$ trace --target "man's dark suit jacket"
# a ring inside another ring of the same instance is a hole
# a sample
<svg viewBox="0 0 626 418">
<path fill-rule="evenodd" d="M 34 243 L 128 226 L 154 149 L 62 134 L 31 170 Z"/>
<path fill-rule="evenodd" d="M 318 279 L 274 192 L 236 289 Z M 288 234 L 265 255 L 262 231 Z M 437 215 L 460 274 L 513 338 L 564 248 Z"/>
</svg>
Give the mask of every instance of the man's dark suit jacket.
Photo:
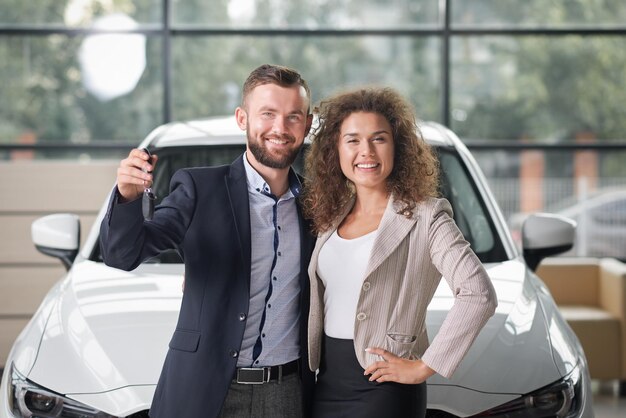
<svg viewBox="0 0 626 418">
<path fill-rule="evenodd" d="M 246 175 L 241 155 L 233 164 L 227 166 L 183 169 L 176 172 L 171 181 L 170 193 L 157 208 L 151 221 L 143 221 L 140 199 L 124 204 L 117 203 L 117 193 L 113 192 L 107 213 L 101 225 L 101 247 L 104 260 L 107 265 L 125 270 L 134 269 L 144 260 L 167 249 L 177 249 L 185 255 L 185 288 L 177 326 L 169 346 L 150 412 L 151 418 L 193 418 L 218 416 L 236 369 L 237 357 L 242 342 L 249 301 L 251 247 L 249 203 Z M 307 368 L 306 329 L 309 306 L 309 289 L 307 267 L 314 244 L 314 239 L 298 208 L 301 229 L 300 316 L 301 371 L 305 412 L 309 411 L 314 376 Z"/>
</svg>

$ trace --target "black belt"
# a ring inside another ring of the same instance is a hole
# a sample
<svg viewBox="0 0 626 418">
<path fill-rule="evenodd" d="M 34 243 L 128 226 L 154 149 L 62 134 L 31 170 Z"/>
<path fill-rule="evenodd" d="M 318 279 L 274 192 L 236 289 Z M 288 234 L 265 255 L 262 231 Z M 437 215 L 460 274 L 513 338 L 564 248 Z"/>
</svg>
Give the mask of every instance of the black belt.
<svg viewBox="0 0 626 418">
<path fill-rule="evenodd" d="M 249 367 L 237 368 L 235 376 L 235 382 L 242 384 L 260 384 L 267 383 L 271 381 L 280 381 L 283 377 L 294 373 L 298 371 L 298 360 L 293 361 L 282 365 L 255 368 Z"/>
</svg>

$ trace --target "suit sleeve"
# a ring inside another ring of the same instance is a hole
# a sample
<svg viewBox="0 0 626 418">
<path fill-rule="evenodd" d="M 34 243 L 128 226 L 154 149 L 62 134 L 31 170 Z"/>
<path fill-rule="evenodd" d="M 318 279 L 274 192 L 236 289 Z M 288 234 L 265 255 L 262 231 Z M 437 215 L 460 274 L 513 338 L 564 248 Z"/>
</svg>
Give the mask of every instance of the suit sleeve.
<svg viewBox="0 0 626 418">
<path fill-rule="evenodd" d="M 487 321 L 494 314 L 497 303 L 496 294 L 490 279 L 482 264 L 465 239 L 452 218 L 452 208 L 446 199 L 438 199 L 434 207 L 429 227 L 429 250 L 433 264 L 444 277 L 452 291 L 455 299 L 452 308 L 446 316 L 439 331 L 422 357 L 424 362 L 442 376 L 449 378 L 454 372 Z"/>
<path fill-rule="evenodd" d="M 112 192 L 107 212 L 101 224 L 100 233 L 100 244 L 103 260 L 109 266 L 129 271 L 135 268 L 146 259 L 156 255 L 167 249 L 179 249 L 192 219 L 196 202 L 196 194 L 195 185 L 191 176 L 186 170 L 179 170 L 173 175 L 170 186 L 170 193 L 155 209 L 154 217 L 150 222 L 143 219 L 141 198 L 125 203 L 118 203 L 119 192 L 116 187 Z"/>
</svg>

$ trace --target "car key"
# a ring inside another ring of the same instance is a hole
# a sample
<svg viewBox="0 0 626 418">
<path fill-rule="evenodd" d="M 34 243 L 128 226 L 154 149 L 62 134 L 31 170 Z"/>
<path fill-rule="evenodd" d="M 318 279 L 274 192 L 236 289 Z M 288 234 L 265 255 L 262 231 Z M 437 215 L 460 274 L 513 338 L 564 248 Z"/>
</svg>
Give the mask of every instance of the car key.
<svg viewBox="0 0 626 418">
<path fill-rule="evenodd" d="M 154 212 L 154 208 L 156 197 L 151 187 L 146 187 L 144 191 L 142 198 L 142 209 L 143 215 L 145 220 L 152 220 Z M 149 163 L 152 164 L 152 156 L 150 152 L 147 148 L 143 148 L 142 150 L 149 155 Z M 147 173 L 152 173 L 144 169 L 143 171 Z"/>
</svg>

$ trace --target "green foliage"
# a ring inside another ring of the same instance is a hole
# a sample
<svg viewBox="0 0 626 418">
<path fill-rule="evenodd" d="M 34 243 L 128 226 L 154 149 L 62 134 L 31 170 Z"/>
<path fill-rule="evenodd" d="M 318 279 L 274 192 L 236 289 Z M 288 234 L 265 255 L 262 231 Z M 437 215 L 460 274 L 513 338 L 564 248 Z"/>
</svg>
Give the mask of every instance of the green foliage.
<svg viewBox="0 0 626 418">
<path fill-rule="evenodd" d="M 112 13 L 124 13 L 141 23 L 158 23 L 161 18 L 161 0 L 28 0 L 1 0 L 0 5 L 0 24 L 7 25 L 52 25 L 89 26 L 97 17 Z M 67 21 L 66 13 L 69 9 L 80 11 L 80 19 Z"/>
<path fill-rule="evenodd" d="M 276 35 L 187 36 L 179 33 L 172 36 L 172 107 L 175 120 L 230 114 L 240 102 L 240 86 L 251 69 L 265 62 L 284 64 L 300 70 L 311 86 L 314 103 L 342 88 L 368 84 L 390 85 L 409 97 L 421 119 L 442 120 L 441 40 L 438 36 L 352 35 L 331 36 L 314 32 L 320 28 L 393 28 L 437 23 L 439 18 L 436 0 L 291 0 L 171 0 L 173 29 L 191 26 L 231 28 L 311 29 L 311 33 L 295 36 Z M 459 36 L 451 38 L 452 126 L 463 137 L 501 139 L 570 140 L 579 132 L 592 132 L 598 139 L 622 139 L 626 130 L 626 71 L 626 51 L 623 36 Z M 77 55 L 84 37 L 62 35 L 0 36 L 0 142 L 16 142 L 23 133 L 32 133 L 41 141 L 88 141 L 94 139 L 139 140 L 153 127 L 163 122 L 163 59 L 162 36 L 158 33 L 147 36 L 147 66 L 136 88 L 129 94 L 107 101 L 99 100 L 85 89 Z M 626 9 L 622 0 L 474 0 L 452 1 L 453 25 L 463 24 L 507 26 L 624 25 Z M 68 21 L 67 5 L 77 6 L 77 0 L 5 0 L 0 3 L 0 25 L 39 25 L 87 27 L 99 16 L 123 11 L 141 24 L 161 24 L 162 0 L 92 0 L 79 3 L 88 6 Z M 232 9 L 236 2 L 243 8 Z"/>
<path fill-rule="evenodd" d="M 530 27 L 553 27 L 579 25 L 622 25 L 626 19 L 626 8 L 623 0 L 483 0 L 451 0 L 452 22 L 459 25 L 477 25 L 503 27 L 519 26 Z"/>
<path fill-rule="evenodd" d="M 0 38 L 0 79 L 5 80 L 0 87 L 0 141 L 5 142 L 16 142 L 23 133 L 32 132 L 39 141 L 74 141 L 83 142 L 92 139 L 116 139 L 137 141 L 162 121 L 162 101 L 160 43 L 148 42 L 148 66 L 134 91 L 124 96 L 108 101 L 101 101 L 88 93 L 83 86 L 77 56 L 83 37 L 68 37 L 54 35 L 42 37 L 12 37 Z"/>
<path fill-rule="evenodd" d="M 455 101 L 455 105 L 468 109 L 468 116 L 466 121 L 455 121 L 453 126 L 463 136 L 476 138 L 515 139 L 527 138 L 534 139 L 572 140 L 581 132 L 592 132 L 594 137 L 600 139 L 622 139 L 626 130 L 626 91 L 620 87 L 626 83 L 626 51 L 623 47 L 623 37 L 601 37 L 565 36 L 556 38 L 525 37 L 520 39 L 502 38 L 481 39 L 472 45 L 489 56 L 491 67 L 487 65 L 479 77 L 477 88 L 466 94 L 472 94 L 473 105 L 462 102 L 465 91 Z M 468 68 L 477 66 L 471 58 L 461 63 Z M 459 73 L 459 85 L 467 78 Z"/>
</svg>

